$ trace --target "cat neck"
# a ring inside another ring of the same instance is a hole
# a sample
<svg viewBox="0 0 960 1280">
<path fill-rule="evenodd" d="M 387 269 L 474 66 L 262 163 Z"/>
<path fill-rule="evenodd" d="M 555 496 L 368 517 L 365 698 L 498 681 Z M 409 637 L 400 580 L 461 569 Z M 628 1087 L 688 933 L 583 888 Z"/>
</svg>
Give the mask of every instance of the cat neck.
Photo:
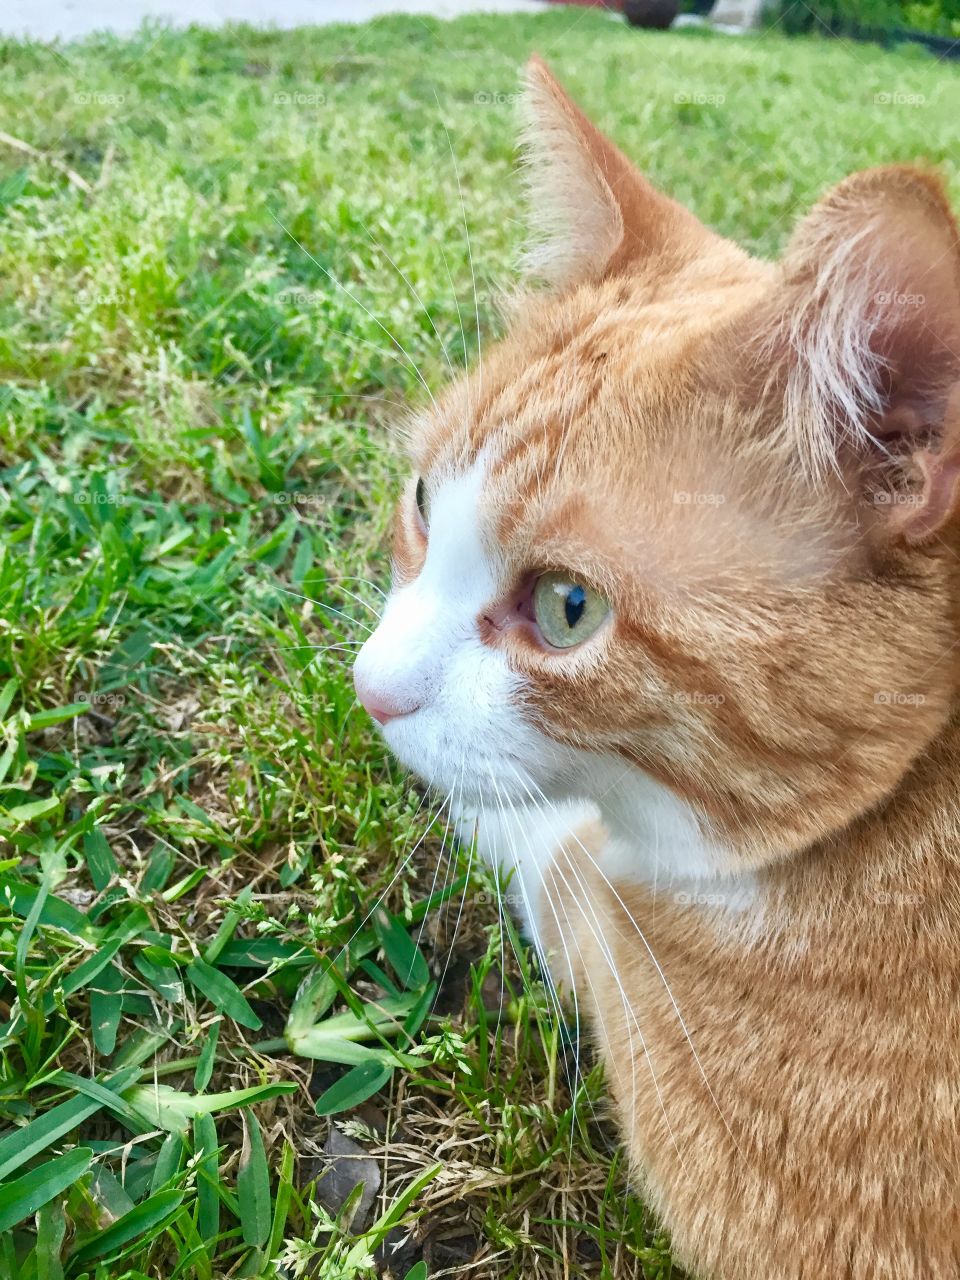
<svg viewBox="0 0 960 1280">
<path fill-rule="evenodd" d="M 848 828 L 823 841 L 817 852 L 825 862 L 845 865 L 849 872 L 871 878 L 889 874 L 898 878 L 927 875 L 934 866 L 938 877 L 943 873 L 953 878 L 960 872 L 960 705 L 939 734 L 919 756 L 887 799 L 856 819 Z"/>
<path fill-rule="evenodd" d="M 939 872 L 960 871 L 960 707 L 887 797 L 845 826 L 800 849 L 767 841 L 761 858 L 756 857 L 757 842 L 748 836 L 740 843 L 714 825 L 709 815 L 658 779 L 617 757 L 599 757 L 582 778 L 610 836 L 603 867 L 610 877 L 723 898 L 739 906 L 753 898 L 760 884 L 775 885 L 824 876 L 819 892 L 850 885 L 852 878 L 871 883 L 889 879 L 892 893 L 910 893 L 905 881 L 924 877 L 927 863 L 937 861 Z"/>
<path fill-rule="evenodd" d="M 604 856 L 604 871 L 610 878 L 649 885 L 675 894 L 720 895 L 735 906 L 743 905 L 754 895 L 755 881 L 750 869 L 740 866 L 732 851 L 718 840 L 697 809 L 653 776 L 617 757 L 601 757 L 592 764 L 588 777 L 591 797 L 610 836 Z"/>
</svg>

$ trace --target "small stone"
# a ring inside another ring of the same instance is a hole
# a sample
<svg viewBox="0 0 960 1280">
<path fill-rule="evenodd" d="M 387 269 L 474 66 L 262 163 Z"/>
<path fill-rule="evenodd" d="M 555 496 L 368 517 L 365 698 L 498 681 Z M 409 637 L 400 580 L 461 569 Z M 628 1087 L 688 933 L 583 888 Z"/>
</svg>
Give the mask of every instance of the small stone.
<svg viewBox="0 0 960 1280">
<path fill-rule="evenodd" d="M 380 1169 L 376 1161 L 362 1146 L 333 1126 L 326 1141 L 320 1161 L 322 1171 L 317 1181 L 317 1199 L 332 1216 L 336 1217 L 357 1185 L 362 1184 L 363 1190 L 353 1212 L 350 1222 L 345 1224 L 353 1232 L 361 1231 L 367 1224 L 381 1181 Z"/>
<path fill-rule="evenodd" d="M 386 1236 L 377 1247 L 373 1254 L 382 1280 L 402 1280 L 413 1266 L 423 1260 L 421 1246 L 411 1234 L 409 1228 L 395 1227 L 389 1230 Z"/>
</svg>

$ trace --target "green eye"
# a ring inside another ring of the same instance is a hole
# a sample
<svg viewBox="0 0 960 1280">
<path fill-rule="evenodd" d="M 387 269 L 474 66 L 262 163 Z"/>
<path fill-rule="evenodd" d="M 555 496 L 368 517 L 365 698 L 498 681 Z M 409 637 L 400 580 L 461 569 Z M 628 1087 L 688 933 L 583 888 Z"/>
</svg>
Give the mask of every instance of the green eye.
<svg viewBox="0 0 960 1280">
<path fill-rule="evenodd" d="M 533 602 L 535 618 L 545 639 L 554 647 L 565 648 L 579 644 L 595 633 L 611 611 L 606 601 L 590 588 L 579 583 L 562 573 L 549 572 L 542 575 L 535 584 Z"/>
</svg>

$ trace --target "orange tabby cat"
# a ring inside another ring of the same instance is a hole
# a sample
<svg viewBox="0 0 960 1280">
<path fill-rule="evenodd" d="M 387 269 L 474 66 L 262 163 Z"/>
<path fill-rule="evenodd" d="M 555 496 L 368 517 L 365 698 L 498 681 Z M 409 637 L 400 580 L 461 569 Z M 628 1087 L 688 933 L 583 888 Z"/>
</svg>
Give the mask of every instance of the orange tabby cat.
<svg viewBox="0 0 960 1280">
<path fill-rule="evenodd" d="M 529 67 L 529 183 L 542 238 L 530 264 L 544 287 L 525 295 L 505 340 L 419 420 L 411 447 L 415 473 L 396 518 L 395 589 L 355 668 L 358 692 L 400 759 L 448 796 L 489 857 L 512 868 L 530 932 L 594 1029 L 642 1191 L 669 1227 L 679 1261 L 709 1280 L 904 1280 L 960 1277 L 960 512 L 960 241 L 939 181 L 907 167 L 861 172 L 841 183 L 801 222 L 779 264 L 757 261 L 657 192 L 571 102 L 540 61 Z"/>
</svg>

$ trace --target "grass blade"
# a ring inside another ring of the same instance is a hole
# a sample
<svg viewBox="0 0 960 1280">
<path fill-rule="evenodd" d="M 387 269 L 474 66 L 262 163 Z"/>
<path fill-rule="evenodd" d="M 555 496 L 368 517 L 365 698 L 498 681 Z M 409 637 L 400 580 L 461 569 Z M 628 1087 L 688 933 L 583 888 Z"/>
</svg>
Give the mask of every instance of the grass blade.
<svg viewBox="0 0 960 1280">
<path fill-rule="evenodd" d="M 0 1186 L 0 1232 L 6 1231 L 36 1213 L 38 1209 L 60 1194 L 80 1178 L 90 1167 L 93 1161 L 93 1151 L 88 1148 L 78 1148 L 66 1154 L 57 1157 L 30 1171 L 19 1178 Z"/>
<path fill-rule="evenodd" d="M 15 1130 L 0 1141 L 0 1178 L 5 1179 L 19 1167 L 67 1133 L 71 1132 L 85 1119 L 100 1110 L 102 1103 L 85 1097 L 75 1097 L 38 1117 L 25 1126 Z"/>
<path fill-rule="evenodd" d="M 426 961 L 411 938 L 402 921 L 383 910 L 378 910 L 373 917 L 373 925 L 379 941 L 386 957 L 403 987 L 407 989 L 420 989 L 429 982 L 429 971 Z"/>
<path fill-rule="evenodd" d="M 184 1197 L 184 1192 L 172 1189 L 153 1194 L 139 1205 L 104 1229 L 84 1239 L 70 1255 L 71 1268 L 75 1269 L 78 1265 L 116 1252 L 132 1241 L 157 1232 L 179 1207 Z"/>
<path fill-rule="evenodd" d="M 315 1108 L 318 1115 L 332 1115 L 354 1108 L 378 1091 L 388 1083 L 394 1073 L 394 1064 L 377 1061 L 369 1061 L 353 1067 L 318 1098 Z"/>
<path fill-rule="evenodd" d="M 26 726 L 27 732 L 33 732 L 53 727 L 85 713 L 90 710 L 90 704 L 86 702 L 78 702 L 61 707 L 45 710 L 31 716 Z"/>
<path fill-rule="evenodd" d="M 204 1092 L 208 1086 L 212 1076 L 218 1044 L 221 1019 L 217 1018 L 211 1023 L 194 1075 L 194 1089 L 199 1093 Z"/>
<path fill-rule="evenodd" d="M 232 981 L 218 970 L 201 960 L 195 960 L 186 970 L 187 977 L 195 987 L 213 1003 L 215 1007 L 241 1025 L 255 1031 L 261 1029 L 262 1022 L 252 1009 L 241 991 Z"/>
<path fill-rule="evenodd" d="M 295 1092 L 298 1087 L 295 1082 L 277 1082 L 272 1084 L 258 1085 L 243 1089 L 203 1095 L 187 1093 L 159 1083 L 140 1086 L 130 1091 L 129 1102 L 150 1119 L 151 1125 L 175 1133 L 184 1133 L 195 1118 L 264 1101 L 280 1095 Z"/>
<path fill-rule="evenodd" d="M 94 887 L 99 893 L 104 890 L 118 870 L 118 865 L 101 827 L 95 827 L 83 837 L 83 851 Z"/>
<path fill-rule="evenodd" d="M 175 1178 L 179 1170 L 183 1152 L 183 1139 L 178 1133 L 169 1133 L 162 1144 L 158 1155 L 151 1182 L 151 1195 L 164 1188 Z"/>
<path fill-rule="evenodd" d="M 66 1217 L 61 1200 L 55 1198 L 39 1209 L 37 1216 L 37 1242 L 35 1251 L 37 1271 L 37 1280 L 63 1280 L 63 1269 L 61 1259 L 61 1253 L 66 1231 Z"/>
<path fill-rule="evenodd" d="M 18 1168 L 78 1126 L 103 1107 L 104 1103 L 100 1098 L 80 1095 L 60 1104 L 4 1137 L 0 1142 L 0 1179 L 5 1179 Z M 110 1093 L 118 1092 L 129 1085 L 137 1074 L 135 1070 L 127 1069 L 99 1087 Z"/>
<path fill-rule="evenodd" d="M 61 1071 L 51 1077 L 51 1083 L 64 1085 L 100 1103 L 120 1119 L 137 1136 L 151 1129 L 150 1121 L 126 1100 L 111 1088 L 97 1081 L 78 1076 L 71 1072 Z M 135 1073 L 131 1073 L 130 1079 L 135 1078 Z"/>
<path fill-rule="evenodd" d="M 285 1142 L 281 1155 L 273 1219 L 267 1251 L 267 1260 L 274 1259 L 282 1246 L 293 1196 L 293 1180 L 295 1161 L 294 1149 L 289 1142 Z"/>
<path fill-rule="evenodd" d="M 197 1227 L 202 1239 L 213 1240 L 219 1233 L 220 1221 L 218 1141 L 215 1123 L 211 1114 L 202 1114 L 194 1119 L 194 1152 L 197 1159 Z"/>
<path fill-rule="evenodd" d="M 244 1136 L 237 1176 L 237 1186 L 242 1234 L 244 1242 L 252 1247 L 259 1247 L 265 1243 L 270 1233 L 271 1223 L 270 1176 L 259 1125 L 250 1108 L 243 1108 L 242 1115 Z"/>
<path fill-rule="evenodd" d="M 108 964 L 99 976 L 97 986 L 91 989 L 90 997 L 92 1033 L 96 1050 L 106 1056 L 112 1054 L 116 1045 L 117 1034 L 122 1013 L 122 998 L 120 994 L 123 986 L 123 976 L 115 964 Z"/>
</svg>

